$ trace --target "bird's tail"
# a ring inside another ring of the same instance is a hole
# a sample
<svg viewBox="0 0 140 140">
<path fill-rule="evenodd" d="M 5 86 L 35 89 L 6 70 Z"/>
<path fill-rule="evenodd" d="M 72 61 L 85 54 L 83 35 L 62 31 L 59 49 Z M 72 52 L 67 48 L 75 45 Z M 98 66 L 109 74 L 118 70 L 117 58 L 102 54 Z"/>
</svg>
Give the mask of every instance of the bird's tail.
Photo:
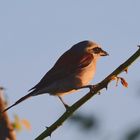
<svg viewBox="0 0 140 140">
<path fill-rule="evenodd" d="M 12 105 L 3 110 L 1 113 L 3 113 L 11 108 L 25 100 L 30 97 L 34 96 L 34 92 L 35 91 L 31 92 L 28 94 L 24 96 L 18 100 Z"/>
</svg>

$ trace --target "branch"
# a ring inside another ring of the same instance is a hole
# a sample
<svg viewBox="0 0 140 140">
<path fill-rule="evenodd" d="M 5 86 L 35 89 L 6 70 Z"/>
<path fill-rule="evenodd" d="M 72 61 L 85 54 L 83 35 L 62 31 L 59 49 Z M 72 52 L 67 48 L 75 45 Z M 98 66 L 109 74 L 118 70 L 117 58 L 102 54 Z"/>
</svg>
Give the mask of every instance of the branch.
<svg viewBox="0 0 140 140">
<path fill-rule="evenodd" d="M 9 118 L 7 112 L 4 112 L 4 113 L 0 115 L 0 140 L 16 140 L 16 136 L 12 123 L 11 123 Z M 3 96 L 3 92 L 4 88 L 0 87 L 0 113 L 5 107 L 5 102 Z"/>
<path fill-rule="evenodd" d="M 122 72 L 125 71 L 127 71 L 128 67 L 140 56 L 140 47 L 138 46 L 139 48 L 131 57 L 122 64 L 109 75 L 102 81 L 95 86 L 94 90 L 92 90 L 84 96 L 71 106 L 69 108 L 60 118 L 49 127 L 47 127 L 47 129 L 38 136 L 35 140 L 42 140 L 47 137 L 50 136 L 51 136 L 52 132 L 53 132 L 59 127 L 79 108 L 91 98 L 98 93 L 101 89 L 105 88 L 107 89 L 108 84 Z"/>
</svg>

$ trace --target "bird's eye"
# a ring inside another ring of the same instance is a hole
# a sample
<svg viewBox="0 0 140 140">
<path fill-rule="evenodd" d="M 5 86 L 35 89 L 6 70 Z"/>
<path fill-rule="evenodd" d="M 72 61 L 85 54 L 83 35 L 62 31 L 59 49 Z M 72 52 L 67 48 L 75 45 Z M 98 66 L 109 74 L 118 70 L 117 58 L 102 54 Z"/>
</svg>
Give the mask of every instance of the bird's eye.
<svg viewBox="0 0 140 140">
<path fill-rule="evenodd" d="M 101 50 L 101 48 L 97 47 L 95 48 L 93 48 L 93 52 L 95 53 L 99 53 Z"/>
</svg>

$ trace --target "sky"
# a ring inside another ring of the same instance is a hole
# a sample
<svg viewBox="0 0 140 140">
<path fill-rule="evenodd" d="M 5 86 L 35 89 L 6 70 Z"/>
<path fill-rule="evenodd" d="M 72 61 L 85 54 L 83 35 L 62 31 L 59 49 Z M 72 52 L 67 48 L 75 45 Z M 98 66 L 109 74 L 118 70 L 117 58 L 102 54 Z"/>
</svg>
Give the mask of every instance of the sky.
<svg viewBox="0 0 140 140">
<path fill-rule="evenodd" d="M 13 103 L 18 99 L 26 94 L 28 90 L 36 84 L 42 77 L 54 64 L 58 57 L 76 43 L 83 40 L 91 40 L 96 42 L 101 45 L 103 49 L 109 53 L 109 57 L 101 58 L 98 63 L 96 75 L 94 79 L 91 83 L 94 84 L 99 82 L 128 58 L 137 50 L 137 46 L 140 42 L 140 26 L 139 10 L 140 0 L 108 0 L 104 1 L 100 0 L 73 0 L 69 1 L 63 0 L 56 1 L 52 0 L 43 0 L 39 1 L 35 0 L 11 0 L 6 1 L 0 1 L 0 62 L 1 66 L 0 73 L 0 84 L 6 88 L 6 95 L 8 96 L 9 104 Z M 97 95 L 89 101 L 82 107 L 78 110 L 84 113 L 96 115 L 101 121 L 101 130 L 100 135 L 92 135 L 87 139 L 92 140 L 94 138 L 100 140 L 104 140 L 104 138 L 116 140 L 120 139 L 120 134 L 128 129 L 133 128 L 136 124 L 139 125 L 140 119 L 140 113 L 139 109 L 140 103 L 140 99 L 138 92 L 140 77 L 139 73 L 140 63 L 139 58 L 129 69 L 127 74 L 123 73 L 122 75 L 127 81 L 129 85 L 128 88 L 124 88 L 120 83 L 118 87 L 115 87 L 115 82 L 112 82 L 109 86 L 108 90 L 103 90 L 101 95 Z M 59 100 L 55 97 L 47 95 L 41 95 L 43 96 L 34 97 L 9 110 L 8 113 L 12 119 L 14 113 L 18 114 L 20 118 L 25 118 L 29 120 L 32 126 L 32 130 L 29 132 L 25 130 L 17 134 L 17 139 L 23 140 L 28 139 L 32 140 L 42 132 L 45 128 L 47 126 L 51 125 L 65 110 Z M 87 137 L 81 133 L 69 123 L 65 122 L 64 125 L 57 130 L 52 135 L 51 140 L 62 139 L 60 140 L 79 139 L 84 139 Z M 69 104 L 73 103 L 85 94 L 89 90 L 84 90 L 74 94 L 68 95 L 64 97 L 65 101 Z"/>
</svg>

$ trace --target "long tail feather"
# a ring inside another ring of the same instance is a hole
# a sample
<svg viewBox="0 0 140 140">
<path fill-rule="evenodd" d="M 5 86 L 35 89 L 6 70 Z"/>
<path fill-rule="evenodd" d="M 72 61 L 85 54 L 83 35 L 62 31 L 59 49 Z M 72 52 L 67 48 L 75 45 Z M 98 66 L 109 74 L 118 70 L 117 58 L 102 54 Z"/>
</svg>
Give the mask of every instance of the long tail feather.
<svg viewBox="0 0 140 140">
<path fill-rule="evenodd" d="M 12 105 L 3 110 L 1 113 L 3 113 L 16 105 L 20 103 L 28 98 L 32 96 L 34 96 L 34 92 L 32 92 L 24 96 L 18 100 Z"/>
</svg>

